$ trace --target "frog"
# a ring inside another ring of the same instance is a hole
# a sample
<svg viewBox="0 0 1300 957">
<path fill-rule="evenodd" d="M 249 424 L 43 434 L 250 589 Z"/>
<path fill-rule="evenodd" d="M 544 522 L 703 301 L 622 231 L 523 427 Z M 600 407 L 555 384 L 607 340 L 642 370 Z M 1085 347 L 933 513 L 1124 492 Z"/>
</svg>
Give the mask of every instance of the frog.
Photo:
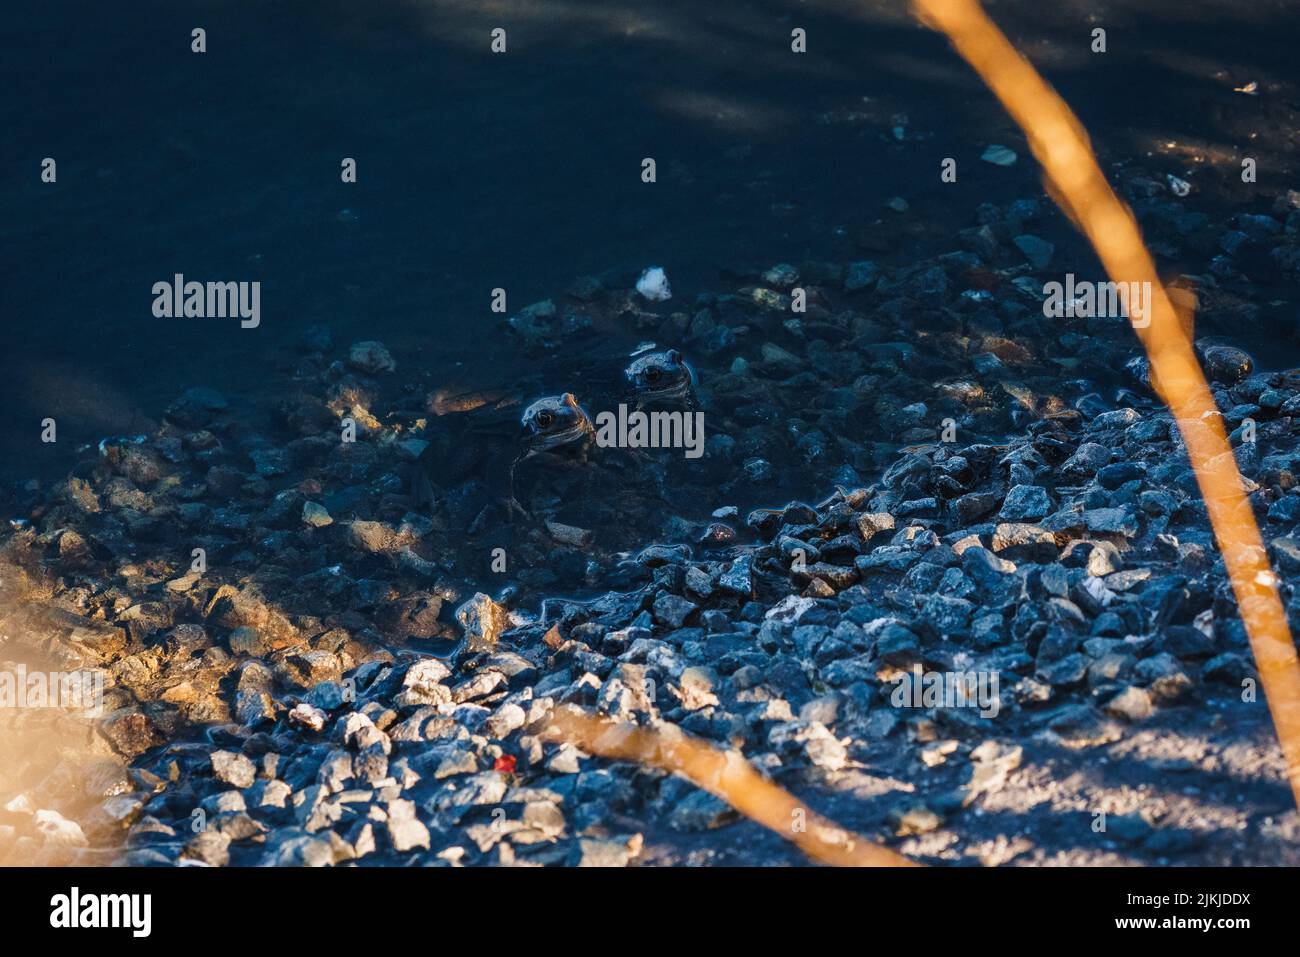
<svg viewBox="0 0 1300 957">
<path fill-rule="evenodd" d="M 679 350 L 671 348 L 640 355 L 624 369 L 624 379 L 630 391 L 630 403 L 636 411 L 679 411 L 685 415 L 702 420 L 707 408 L 698 388 L 698 377 L 694 369 Z M 643 449 L 630 449 L 625 453 L 639 464 L 660 500 L 669 502 L 680 498 L 680 489 L 697 484 L 711 471 L 711 465 L 695 460 L 687 461 L 676 451 L 655 451 Z M 658 467 L 649 468 L 651 461 L 658 461 Z"/>
<path fill-rule="evenodd" d="M 577 451 L 584 461 L 594 441 L 595 430 L 590 418 L 571 391 L 560 395 L 545 397 L 532 402 L 523 412 L 520 422 L 526 447 L 525 457 L 568 447 Z"/>
<path fill-rule="evenodd" d="M 572 392 L 543 397 L 528 404 L 513 429 L 498 416 L 485 416 L 473 421 L 459 423 L 437 433 L 421 453 L 412 472 L 409 491 L 411 502 L 418 508 L 432 507 L 440 498 L 456 505 L 461 497 L 470 496 L 475 513 L 492 502 L 483 502 L 485 497 L 504 506 L 509 518 L 529 516 L 514 494 L 519 466 L 536 458 L 550 467 L 571 467 L 585 464 L 594 441 L 594 426 Z"/>
<path fill-rule="evenodd" d="M 632 390 L 636 409 L 642 410 L 649 406 L 667 405 L 693 411 L 698 403 L 696 391 L 697 377 L 692 367 L 675 348 L 644 355 L 632 362 L 624 371 L 624 375 Z"/>
</svg>

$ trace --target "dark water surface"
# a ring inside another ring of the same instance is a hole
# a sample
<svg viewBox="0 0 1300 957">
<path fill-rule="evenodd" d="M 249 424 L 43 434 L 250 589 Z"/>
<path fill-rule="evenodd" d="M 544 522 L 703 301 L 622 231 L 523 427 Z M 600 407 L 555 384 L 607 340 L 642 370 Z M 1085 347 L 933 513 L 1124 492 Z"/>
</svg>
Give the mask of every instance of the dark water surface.
<svg viewBox="0 0 1300 957">
<path fill-rule="evenodd" d="M 309 325 L 329 324 L 339 344 L 375 337 L 390 345 L 402 371 L 422 367 L 456 382 L 497 384 L 519 374 L 494 352 L 490 289 L 505 286 L 512 310 L 561 292 L 576 276 L 664 265 L 683 309 L 729 265 L 907 256 L 921 249 L 955 248 L 954 231 L 972 223 L 976 206 L 1037 192 L 1037 172 L 1011 124 L 941 39 L 910 21 L 903 3 L 871 2 L 425 2 L 70 2 L 52 1 L 6 10 L 0 64 L 5 252 L 0 281 L 5 330 L 0 363 L 0 477 L 57 476 L 78 444 L 146 428 L 184 388 L 211 384 L 251 411 L 272 401 L 281 387 L 283 359 Z M 1196 171 L 1201 208 L 1251 206 L 1234 173 L 1247 143 L 1276 185 L 1296 170 L 1295 3 L 1275 2 L 991 3 L 992 11 L 1080 113 L 1105 161 L 1136 159 L 1180 175 Z M 151 286 L 178 273 L 195 280 L 262 281 L 262 326 L 242 331 L 235 320 L 153 318 Z M 859 230 L 884 216 L 898 240 L 890 249 L 862 249 Z M 977 161 L 991 141 L 1014 147 L 1022 160 L 1008 170 Z M 1110 32 L 1105 59 L 1088 52 L 1089 32 L 1099 24 Z M 939 161 L 957 158 L 960 182 L 940 188 Z M 58 445 L 39 443 L 40 419 L 58 419 Z M 489 54 L 489 31 L 508 29 L 509 53 Z M 790 29 L 807 28 L 810 53 L 790 53 Z M 359 183 L 340 183 L 341 158 L 358 159 Z M 39 183 L 40 160 L 58 160 L 58 184 Z M 190 30 L 207 29 L 208 53 L 190 53 Z M 655 157 L 659 182 L 640 182 L 640 160 Z M 1268 96 L 1235 96 L 1231 89 L 1255 79 Z M 896 194 L 912 205 L 903 217 L 882 208 Z"/>
</svg>

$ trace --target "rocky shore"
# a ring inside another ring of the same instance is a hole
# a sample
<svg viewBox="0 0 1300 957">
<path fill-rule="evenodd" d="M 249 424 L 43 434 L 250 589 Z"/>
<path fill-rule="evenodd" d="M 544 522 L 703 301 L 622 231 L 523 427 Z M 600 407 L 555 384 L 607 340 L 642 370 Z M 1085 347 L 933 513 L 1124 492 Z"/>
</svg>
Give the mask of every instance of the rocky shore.
<svg viewBox="0 0 1300 957">
<path fill-rule="evenodd" d="M 743 755 L 820 813 L 926 863 L 1300 863 L 1300 830 L 1246 639 L 1178 431 L 1144 384 L 1139 345 L 1122 317 L 1045 317 L 1043 285 L 1080 272 L 1034 230 L 1057 213 L 1041 196 L 980 210 L 947 254 L 921 261 L 782 264 L 726 276 L 721 290 L 688 303 L 647 301 L 627 275 L 591 278 L 507 318 L 492 345 L 534 359 L 537 382 L 450 388 L 373 341 L 338 346 L 316 329 L 291 365 L 296 392 L 271 428 L 249 425 L 231 396 L 197 387 L 176 400 L 157 434 L 105 439 L 63 482 L 12 489 L 0 545 L 0 659 L 106 672 L 105 713 L 97 720 L 31 709 L 0 716 L 11 741 L 58 741 L 13 756 L 14 791 L 0 795 L 0 863 L 116 862 L 138 865 L 802 864 L 799 852 L 678 776 L 588 756 L 544 729 L 553 710 L 580 706 L 628 723 L 668 723 Z M 1300 614 L 1289 579 L 1300 567 L 1300 370 L 1258 369 L 1235 345 L 1231 330 L 1262 325 L 1300 275 L 1300 193 L 1283 194 L 1263 210 L 1215 223 L 1155 174 L 1126 173 L 1122 185 L 1158 255 L 1198 266 L 1175 283 L 1196 293 L 1201 351 L 1296 629 Z M 563 470 L 530 464 L 510 480 L 526 517 L 512 516 L 485 449 L 511 440 L 526 393 L 573 391 L 584 402 L 611 403 L 626 355 L 590 349 L 606 330 L 680 350 L 696 368 L 708 442 L 698 466 L 671 449 L 640 457 L 610 449 Z M 897 694 L 919 675 L 972 676 L 995 696 L 975 702 Z M 433 505 L 416 508 L 408 494 L 413 466 L 430 442 L 446 444 Z"/>
</svg>

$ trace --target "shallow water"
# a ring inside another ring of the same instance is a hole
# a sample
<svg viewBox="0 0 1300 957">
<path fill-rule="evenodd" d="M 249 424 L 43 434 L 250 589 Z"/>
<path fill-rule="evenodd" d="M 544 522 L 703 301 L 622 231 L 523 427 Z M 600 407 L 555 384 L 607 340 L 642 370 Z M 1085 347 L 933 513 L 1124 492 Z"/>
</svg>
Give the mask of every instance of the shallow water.
<svg viewBox="0 0 1300 957">
<path fill-rule="evenodd" d="M 798 7 L 756 0 L 718 5 L 665 0 L 560 4 L 441 2 L 211 2 L 190 6 L 143 0 L 125 12 L 105 4 L 67 0 L 7 12 L 7 28 L 19 51 L 0 62 L 0 82 L 14 92 L 0 108 L 8 149 L 2 277 L 7 347 L 0 357 L 0 401 L 10 413 L 0 431 L 0 477 L 58 476 L 81 443 L 146 429 L 185 387 L 212 384 L 249 412 L 269 405 L 286 385 L 285 357 L 311 324 L 329 324 L 338 343 L 377 337 L 392 347 L 401 371 L 425 369 L 454 382 L 498 384 L 539 369 L 500 361 L 489 290 L 505 286 L 511 310 L 561 292 L 576 276 L 664 265 L 683 309 L 727 267 L 809 259 L 904 258 L 926 248 L 952 248 L 954 229 L 971 224 L 976 206 L 1038 192 L 1037 174 L 1012 126 L 940 39 L 910 22 L 901 3 L 818 1 Z M 1295 29 L 1286 4 L 1143 1 L 1105 15 L 1113 39 L 1102 70 L 1086 51 L 1091 21 L 1079 5 L 997 4 L 993 11 L 1078 110 L 1104 155 L 1164 154 L 1157 164 L 1181 171 L 1205 155 L 1197 200 L 1207 206 L 1242 201 L 1240 186 L 1214 170 L 1214 159 L 1248 141 L 1268 149 L 1271 177 L 1294 171 L 1296 145 L 1285 138 L 1297 103 L 1289 69 Z M 180 271 L 189 279 L 263 282 L 262 326 L 244 331 L 232 320 L 154 319 L 151 285 Z M 1011 170 L 977 162 L 988 142 L 1005 142 L 1022 155 Z M 1277 86 L 1271 97 L 1234 97 L 1231 87 L 1250 78 Z M 939 157 L 959 158 L 959 183 L 936 189 Z M 1049 237 L 1086 269 L 1089 259 L 1063 228 Z M 41 445 L 39 421 L 49 415 L 59 422 L 59 443 Z M 508 54 L 488 53 L 490 28 L 508 28 Z M 808 29 L 810 54 L 789 52 L 792 27 Z M 58 159 L 58 183 L 39 183 L 39 161 Z M 358 183 L 340 183 L 341 158 L 358 159 Z M 207 29 L 208 53 L 190 53 L 190 29 Z M 639 181 L 642 157 L 658 160 L 658 183 Z M 621 358 L 637 336 L 598 343 Z M 896 194 L 912 204 L 904 217 L 882 208 Z M 1231 35 L 1214 28 L 1231 17 Z"/>
</svg>

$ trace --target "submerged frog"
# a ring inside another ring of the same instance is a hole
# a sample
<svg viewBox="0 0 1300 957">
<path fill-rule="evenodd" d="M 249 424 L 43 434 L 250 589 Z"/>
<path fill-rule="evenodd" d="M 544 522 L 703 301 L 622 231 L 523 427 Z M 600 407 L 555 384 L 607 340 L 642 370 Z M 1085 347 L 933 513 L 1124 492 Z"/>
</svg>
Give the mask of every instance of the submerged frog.
<svg viewBox="0 0 1300 957">
<path fill-rule="evenodd" d="M 527 514 L 515 497 L 516 469 L 529 460 L 542 457 L 549 465 L 584 464 L 594 439 L 594 429 L 588 416 L 571 392 L 556 396 L 542 398 L 528 405 L 514 428 L 497 416 L 450 428 L 435 435 L 417 460 L 410 484 L 410 495 L 416 507 L 428 507 L 439 501 L 447 502 L 449 510 L 473 519 L 494 502 L 504 505 L 510 514 Z"/>
<path fill-rule="evenodd" d="M 693 369 L 678 350 L 670 349 L 649 354 L 637 359 L 628 366 L 624 373 L 633 390 L 637 409 L 652 405 L 676 405 L 692 411 L 697 403 L 695 388 L 697 379 Z"/>
<path fill-rule="evenodd" d="M 411 497 L 416 507 L 445 509 L 452 527 L 474 534 L 516 516 L 532 521 L 542 516 L 563 523 L 603 529 L 621 529 L 639 526 L 648 512 L 664 509 L 670 498 L 668 472 L 681 467 L 673 455 L 655 463 L 638 449 L 598 448 L 596 424 L 572 391 L 536 399 L 519 410 L 520 403 L 476 403 L 468 415 L 439 415 L 411 477 Z M 616 393 L 638 409 L 669 406 L 697 415 L 696 375 L 677 349 L 641 355 L 624 370 L 624 388 L 602 392 L 598 376 L 585 375 L 608 403 Z"/>
<path fill-rule="evenodd" d="M 573 394 L 567 392 L 562 395 L 542 398 L 529 405 L 522 414 L 521 423 L 528 448 L 524 457 L 566 446 L 578 445 L 583 455 L 588 451 L 594 438 L 595 430 L 590 419 Z"/>
<path fill-rule="evenodd" d="M 693 367 L 677 349 L 667 349 L 642 355 L 630 363 L 623 372 L 631 393 L 631 403 L 636 411 L 645 413 L 653 418 L 665 413 L 677 419 L 676 425 L 650 425 L 649 434 L 654 435 L 657 428 L 662 440 L 675 436 L 672 442 L 647 448 L 629 447 L 625 453 L 637 466 L 651 494 L 664 503 L 682 500 L 682 490 L 703 487 L 716 488 L 715 464 L 703 460 L 705 441 L 705 416 L 709 411 L 708 398 L 700 392 L 698 377 Z"/>
</svg>

